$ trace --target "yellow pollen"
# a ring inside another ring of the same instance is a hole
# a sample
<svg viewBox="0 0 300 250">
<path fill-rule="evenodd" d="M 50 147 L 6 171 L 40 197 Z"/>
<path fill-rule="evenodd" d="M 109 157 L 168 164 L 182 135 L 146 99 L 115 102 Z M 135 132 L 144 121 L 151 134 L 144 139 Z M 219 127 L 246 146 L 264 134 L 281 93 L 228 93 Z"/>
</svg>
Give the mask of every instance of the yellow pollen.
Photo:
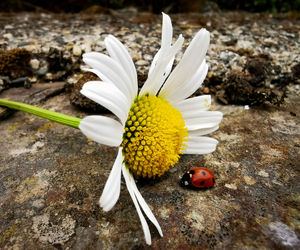
<svg viewBox="0 0 300 250">
<path fill-rule="evenodd" d="M 135 177 L 154 178 L 163 174 L 177 163 L 187 140 L 188 135 L 185 123 L 180 112 L 175 108 L 166 100 L 160 97 L 159 97 L 146 94 L 136 98 L 130 109 L 128 118 L 126 122 L 122 145 L 125 165 L 128 167 Z"/>
</svg>

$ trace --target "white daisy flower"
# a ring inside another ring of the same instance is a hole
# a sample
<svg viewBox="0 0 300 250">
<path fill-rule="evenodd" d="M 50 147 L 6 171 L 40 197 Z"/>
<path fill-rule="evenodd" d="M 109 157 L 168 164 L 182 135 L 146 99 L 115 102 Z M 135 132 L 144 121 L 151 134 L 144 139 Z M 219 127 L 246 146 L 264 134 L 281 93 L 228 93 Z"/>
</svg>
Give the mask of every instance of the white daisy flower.
<svg viewBox="0 0 300 250">
<path fill-rule="evenodd" d="M 148 225 L 144 216 L 144 213 L 158 230 L 159 234 L 163 236 L 161 228 L 158 222 L 138 190 L 134 178 L 152 178 L 159 177 L 176 164 L 182 154 L 205 154 L 213 152 L 216 148 L 217 140 L 202 136 L 217 130 L 223 113 L 215 111 L 207 111 L 211 103 L 211 99 L 208 95 L 189 98 L 201 85 L 205 78 L 208 70 L 208 66 L 205 60 L 210 38 L 207 30 L 201 29 L 192 40 L 178 64 L 170 74 L 176 53 L 180 50 L 184 41 L 182 35 L 172 44 L 173 29 L 169 16 L 163 13 L 162 38 L 161 47 L 155 56 L 149 71 L 148 78 L 138 94 L 137 74 L 134 64 L 125 46 L 112 35 L 106 36 L 105 43 L 109 56 L 94 52 L 83 54 L 83 61 L 93 69 L 88 69 L 103 80 L 86 82 L 81 91 L 82 94 L 105 107 L 117 116 L 118 120 L 103 116 L 88 116 L 80 122 L 79 127 L 86 136 L 101 144 L 119 147 L 118 154 L 105 186 L 99 202 L 104 211 L 112 209 L 120 196 L 121 173 L 122 173 L 141 222 L 147 244 L 151 245 L 151 237 Z"/>
</svg>

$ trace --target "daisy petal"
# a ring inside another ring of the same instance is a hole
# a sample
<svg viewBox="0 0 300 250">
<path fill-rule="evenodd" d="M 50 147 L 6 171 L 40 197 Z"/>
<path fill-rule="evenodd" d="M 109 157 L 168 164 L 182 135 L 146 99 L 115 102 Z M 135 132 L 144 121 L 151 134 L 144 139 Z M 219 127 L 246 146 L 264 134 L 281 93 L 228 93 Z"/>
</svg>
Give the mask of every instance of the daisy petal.
<svg viewBox="0 0 300 250">
<path fill-rule="evenodd" d="M 149 227 L 143 215 L 133 190 L 130 178 L 130 174 L 131 175 L 124 165 L 123 163 L 122 167 L 122 171 L 126 184 L 128 190 L 134 204 L 141 222 L 143 230 L 145 237 L 146 243 L 149 245 L 151 245 L 151 236 L 150 232 Z"/>
<path fill-rule="evenodd" d="M 176 42 L 168 49 L 165 52 L 163 51 L 160 52 L 160 57 L 157 61 L 156 65 L 153 70 L 153 71 L 148 78 L 144 84 L 141 90 L 139 95 L 142 95 L 148 93 L 151 95 L 156 95 L 159 90 L 164 82 L 165 76 L 168 66 L 175 56 L 177 52 L 181 49 L 184 39 L 181 34 Z"/>
<path fill-rule="evenodd" d="M 116 86 L 126 97 L 129 100 L 131 100 L 131 94 L 129 89 L 127 89 L 125 85 L 119 86 L 118 86 L 114 83 L 112 82 L 108 79 L 106 79 L 107 82 L 112 84 Z M 102 79 L 103 74 L 98 70 L 97 69 L 83 68 L 83 70 L 94 73 L 96 75 L 101 79 Z"/>
<path fill-rule="evenodd" d="M 154 224 L 158 231 L 161 236 L 162 238 L 163 236 L 163 234 L 160 226 L 158 222 L 153 214 L 151 210 L 140 193 L 137 187 L 133 177 L 130 174 L 131 183 L 133 190 L 138 201 L 144 212 L 152 223 Z"/>
<path fill-rule="evenodd" d="M 173 57 L 169 63 L 166 68 L 163 76 L 164 76 L 162 80 L 163 83 L 165 80 L 169 75 L 172 69 L 173 63 L 174 63 L 175 57 Z M 158 59 L 159 58 L 161 49 L 156 53 L 156 55 L 154 57 L 149 70 L 148 77 L 151 75 L 157 63 Z"/>
<path fill-rule="evenodd" d="M 148 77 L 151 75 L 156 65 L 160 55 L 161 49 L 159 49 L 157 53 L 155 55 L 152 61 L 150 68 L 149 67 Z"/>
<path fill-rule="evenodd" d="M 170 17 L 164 13 L 162 13 L 163 17 L 162 26 L 162 37 L 161 46 L 162 50 L 171 46 L 172 39 L 173 35 L 173 31 L 172 24 Z"/>
<path fill-rule="evenodd" d="M 223 115 L 221 112 L 217 111 L 199 111 L 197 115 L 191 118 L 188 118 L 184 119 L 185 121 L 186 126 L 188 130 L 188 131 L 215 127 L 216 126 L 221 122 Z"/>
<path fill-rule="evenodd" d="M 173 106 L 179 110 L 181 112 L 188 112 L 191 110 L 199 110 L 203 111 L 209 109 L 211 104 L 211 96 L 209 95 L 201 95 L 203 96 L 199 96 L 186 99 L 176 103 Z"/>
<path fill-rule="evenodd" d="M 209 134 L 215 132 L 217 129 L 218 131 L 219 126 L 218 125 L 210 128 L 199 129 L 195 130 L 191 130 L 187 133 L 191 136 L 200 136 Z"/>
<path fill-rule="evenodd" d="M 204 111 L 193 109 L 195 110 L 191 110 L 182 112 L 182 115 L 184 119 L 185 120 L 197 118 L 204 118 L 215 117 L 219 117 L 221 120 L 223 116 L 222 112 L 218 111 Z"/>
<path fill-rule="evenodd" d="M 136 69 L 133 62 L 131 57 L 127 49 L 118 39 L 111 35 L 109 35 L 105 40 L 105 44 L 108 51 L 111 57 L 119 63 L 127 74 L 130 80 L 128 87 L 131 89 L 132 93 L 132 98 L 135 98 L 137 94 L 138 87 L 137 80 L 137 76 Z"/>
<path fill-rule="evenodd" d="M 177 88 L 173 88 L 169 90 L 168 91 L 168 96 L 165 97 L 172 103 L 175 103 L 185 99 L 186 98 L 193 94 L 197 89 L 201 87 L 202 84 L 206 77 L 208 70 L 208 66 L 205 60 L 204 60 L 200 67 L 198 69 L 194 74 L 192 77 L 187 78 L 185 82 L 183 83 L 181 87 Z"/>
<path fill-rule="evenodd" d="M 117 121 L 108 117 L 100 116 L 87 116 L 81 120 L 80 125 L 79 123 L 79 128 L 82 132 L 84 134 L 89 138 L 99 143 L 110 146 L 118 146 L 122 143 L 123 126 Z"/>
<path fill-rule="evenodd" d="M 189 136 L 189 140 L 190 141 L 186 142 L 187 146 L 186 151 L 183 151 L 184 154 L 206 154 L 214 152 L 218 143 L 218 141 L 214 139 L 209 137 L 195 136 Z"/>
<path fill-rule="evenodd" d="M 132 89 L 130 88 L 131 82 L 127 74 L 118 62 L 114 60 L 110 57 L 106 55 L 99 53 L 95 52 L 91 52 L 83 55 L 83 60 L 85 63 L 93 68 L 92 70 L 88 70 L 96 74 L 102 80 L 106 82 L 109 82 L 113 84 L 117 87 L 131 100 L 133 93 L 132 94 Z"/>
<path fill-rule="evenodd" d="M 194 76 L 203 62 L 208 48 L 209 42 L 209 33 L 206 29 L 201 29 L 196 35 L 186 50 L 182 58 L 162 87 L 160 94 L 161 95 L 169 100 L 169 96 L 176 90 L 181 91 L 180 86 L 184 86 L 183 83 L 189 82 Z M 204 70 L 206 68 L 203 66 Z"/>
<path fill-rule="evenodd" d="M 163 13 L 162 30 L 161 47 L 154 57 L 151 66 L 149 70 L 148 77 L 150 76 L 158 62 L 163 58 L 161 57 L 165 55 L 164 54 L 171 46 L 172 39 L 173 35 L 173 30 L 171 20 L 169 16 L 164 13 Z M 171 61 L 169 63 L 166 69 L 164 76 L 165 76 L 164 81 L 166 78 L 169 74 L 172 68 L 175 57 L 173 57 Z"/>
<path fill-rule="evenodd" d="M 98 81 L 91 81 L 84 84 L 80 92 L 87 97 L 108 109 L 113 113 L 121 120 L 122 124 L 126 121 L 131 104 L 125 95 L 116 87 L 110 83 Z"/>
<path fill-rule="evenodd" d="M 205 60 L 204 60 L 202 64 L 198 70 L 196 72 L 193 77 L 183 84 L 183 87 L 179 89 L 174 89 L 174 90 L 171 95 L 167 98 L 172 102 L 177 102 L 182 100 L 188 97 L 194 93 L 197 89 L 201 87 L 202 84 L 206 77 L 208 70 L 208 66 Z"/>
<path fill-rule="evenodd" d="M 109 211 L 116 203 L 118 199 L 120 194 L 121 174 L 122 165 L 123 161 L 122 149 L 120 146 L 117 157 L 115 161 L 109 176 L 107 180 L 103 191 L 99 201 L 100 207 L 102 207 L 104 211 Z"/>
</svg>

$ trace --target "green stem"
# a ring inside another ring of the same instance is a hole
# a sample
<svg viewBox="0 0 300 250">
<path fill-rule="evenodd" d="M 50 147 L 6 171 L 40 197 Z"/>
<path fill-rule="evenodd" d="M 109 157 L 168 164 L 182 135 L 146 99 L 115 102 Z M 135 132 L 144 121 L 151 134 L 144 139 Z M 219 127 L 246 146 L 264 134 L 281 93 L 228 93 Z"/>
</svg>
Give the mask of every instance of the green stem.
<svg viewBox="0 0 300 250">
<path fill-rule="evenodd" d="M 23 103 L 11 101 L 3 99 L 0 98 L 0 106 L 4 106 L 9 108 L 18 110 L 33 114 L 40 117 L 45 118 L 52 121 L 73 127 L 78 129 L 79 128 L 79 124 L 81 120 L 80 118 L 75 117 L 67 115 L 44 109 Z"/>
</svg>

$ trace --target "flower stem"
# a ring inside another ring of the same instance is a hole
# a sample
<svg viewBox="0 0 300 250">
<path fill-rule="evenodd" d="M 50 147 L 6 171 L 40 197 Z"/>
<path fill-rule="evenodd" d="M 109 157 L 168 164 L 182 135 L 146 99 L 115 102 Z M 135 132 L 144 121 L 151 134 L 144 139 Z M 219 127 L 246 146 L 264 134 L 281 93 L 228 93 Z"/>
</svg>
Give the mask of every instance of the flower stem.
<svg viewBox="0 0 300 250">
<path fill-rule="evenodd" d="M 67 125 L 74 128 L 79 128 L 79 124 L 81 120 L 80 118 L 75 117 L 63 114 L 48 110 L 31 105 L 23 103 L 11 101 L 3 99 L 0 98 L 0 106 L 4 106 L 9 108 L 26 112 L 55 122 L 60 123 L 64 125 Z"/>
</svg>

